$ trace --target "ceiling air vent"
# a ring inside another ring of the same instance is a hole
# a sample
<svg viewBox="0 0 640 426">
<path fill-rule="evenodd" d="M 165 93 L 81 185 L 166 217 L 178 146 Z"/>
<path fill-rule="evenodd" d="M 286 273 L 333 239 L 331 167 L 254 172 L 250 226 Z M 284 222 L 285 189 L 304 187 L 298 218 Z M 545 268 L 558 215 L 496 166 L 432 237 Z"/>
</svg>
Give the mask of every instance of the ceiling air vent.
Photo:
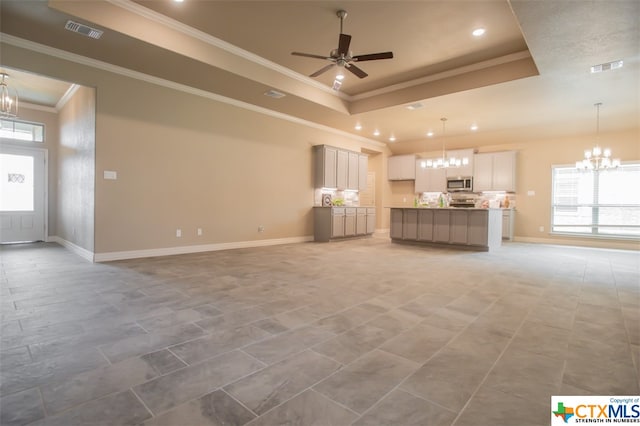
<svg viewBox="0 0 640 426">
<path fill-rule="evenodd" d="M 65 26 L 65 29 L 87 36 L 94 39 L 98 39 L 103 35 L 103 31 L 69 20 L 68 20 Z"/>
<path fill-rule="evenodd" d="M 424 108 L 424 104 L 423 104 L 419 102 L 417 103 L 411 104 L 406 106 L 407 109 L 412 111 L 415 110 L 419 109 Z"/>
<path fill-rule="evenodd" d="M 277 99 L 279 99 L 286 96 L 285 94 L 277 91 L 273 89 L 270 90 L 264 93 L 264 95 Z"/>
<path fill-rule="evenodd" d="M 606 71 L 618 69 L 623 67 L 623 60 L 618 60 L 616 61 L 594 65 L 590 68 L 591 73 L 598 73 Z"/>
</svg>

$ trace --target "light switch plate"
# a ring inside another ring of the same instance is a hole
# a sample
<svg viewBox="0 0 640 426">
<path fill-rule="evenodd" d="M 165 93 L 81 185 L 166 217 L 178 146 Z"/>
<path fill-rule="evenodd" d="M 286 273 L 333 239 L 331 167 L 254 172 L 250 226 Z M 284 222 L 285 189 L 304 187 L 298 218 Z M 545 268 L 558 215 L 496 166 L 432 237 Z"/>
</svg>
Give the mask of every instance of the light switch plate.
<svg viewBox="0 0 640 426">
<path fill-rule="evenodd" d="M 105 180 L 117 180 L 117 172 L 115 171 L 110 171 L 106 170 L 103 172 L 103 176 Z"/>
</svg>

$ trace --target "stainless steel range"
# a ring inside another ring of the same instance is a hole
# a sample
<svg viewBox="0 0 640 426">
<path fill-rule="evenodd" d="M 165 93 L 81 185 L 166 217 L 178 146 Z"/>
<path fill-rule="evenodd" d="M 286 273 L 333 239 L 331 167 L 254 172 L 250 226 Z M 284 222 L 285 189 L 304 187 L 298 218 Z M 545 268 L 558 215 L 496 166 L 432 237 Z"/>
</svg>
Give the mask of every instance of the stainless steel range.
<svg viewBox="0 0 640 426">
<path fill-rule="evenodd" d="M 465 208 L 475 208 L 477 200 L 477 195 L 473 193 L 451 193 L 451 200 L 449 204 L 450 207 Z"/>
</svg>

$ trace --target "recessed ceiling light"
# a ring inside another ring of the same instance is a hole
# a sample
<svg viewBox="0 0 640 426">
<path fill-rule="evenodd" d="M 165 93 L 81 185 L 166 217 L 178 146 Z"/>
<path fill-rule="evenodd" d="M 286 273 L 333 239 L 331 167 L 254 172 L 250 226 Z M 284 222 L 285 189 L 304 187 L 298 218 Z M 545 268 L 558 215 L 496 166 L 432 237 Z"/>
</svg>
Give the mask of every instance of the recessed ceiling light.
<svg viewBox="0 0 640 426">
<path fill-rule="evenodd" d="M 478 130 L 478 126 L 477 124 L 473 124 L 470 126 L 470 130 L 474 131 Z"/>
<path fill-rule="evenodd" d="M 433 131 L 428 131 L 426 135 L 429 137 L 433 137 L 434 133 Z"/>
<path fill-rule="evenodd" d="M 362 129 L 362 125 L 359 123 L 355 125 L 355 130 L 360 130 Z"/>
<path fill-rule="evenodd" d="M 376 129 L 377 130 L 374 130 L 373 134 L 374 136 L 378 136 L 380 135 L 380 131 Z"/>
<path fill-rule="evenodd" d="M 390 142 L 395 142 L 396 140 L 395 136 L 390 136 L 389 139 Z"/>
<path fill-rule="evenodd" d="M 172 0 L 177 3 L 181 3 L 185 0 Z"/>
<path fill-rule="evenodd" d="M 485 34 L 486 30 L 483 28 L 477 28 L 472 31 L 472 35 L 476 37 L 479 37 Z"/>
</svg>

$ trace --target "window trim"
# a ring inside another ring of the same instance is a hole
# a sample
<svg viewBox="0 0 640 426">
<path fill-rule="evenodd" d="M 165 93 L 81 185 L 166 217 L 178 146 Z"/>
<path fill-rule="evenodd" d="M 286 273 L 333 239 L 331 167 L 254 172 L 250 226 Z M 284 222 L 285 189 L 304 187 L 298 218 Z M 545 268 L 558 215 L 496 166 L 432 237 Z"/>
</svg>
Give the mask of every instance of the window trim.
<svg viewBox="0 0 640 426">
<path fill-rule="evenodd" d="M 35 127 L 40 127 L 42 130 L 42 140 L 26 139 L 13 138 L 13 137 L 0 136 L 0 140 L 5 141 L 12 142 L 20 144 L 30 143 L 37 144 L 45 144 L 46 134 L 46 127 L 45 123 L 33 121 L 17 119 L 14 118 L 0 117 L 0 120 L 14 123 L 14 129 L 15 127 L 15 123 L 19 123 L 24 124 L 31 125 Z"/>
<path fill-rule="evenodd" d="M 591 203 L 571 204 L 554 204 L 555 196 L 555 184 L 554 173 L 555 169 L 566 168 L 575 168 L 576 165 L 568 164 L 551 165 L 551 191 L 549 235 L 587 239 L 613 240 L 630 241 L 640 241 L 640 236 L 612 234 L 605 234 L 589 232 L 580 233 L 554 230 L 554 227 L 561 227 L 564 225 L 554 225 L 554 209 L 558 207 L 588 207 L 592 206 L 605 207 L 638 207 L 634 204 L 595 204 Z M 612 227 L 619 228 L 637 228 L 637 225 L 596 225 L 600 228 Z M 620 165 L 633 165 L 640 166 L 640 161 L 623 161 Z M 589 225 L 565 225 L 571 227 L 581 226 L 585 227 L 590 226 L 593 228 L 593 224 Z M 584 171 L 581 173 L 596 173 L 593 171 Z"/>
</svg>

